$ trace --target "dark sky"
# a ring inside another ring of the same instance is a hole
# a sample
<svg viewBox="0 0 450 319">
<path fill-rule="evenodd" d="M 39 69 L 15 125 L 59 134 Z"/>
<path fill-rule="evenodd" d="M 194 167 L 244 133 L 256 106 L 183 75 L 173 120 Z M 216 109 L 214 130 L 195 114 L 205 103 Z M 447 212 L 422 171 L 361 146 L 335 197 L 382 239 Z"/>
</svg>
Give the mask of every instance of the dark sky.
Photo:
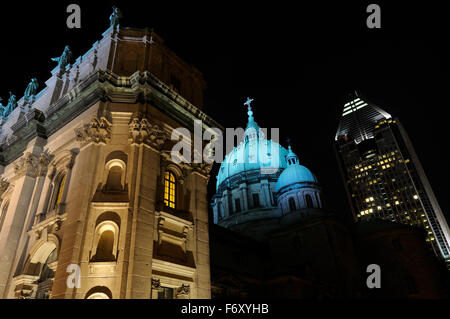
<svg viewBox="0 0 450 319">
<path fill-rule="evenodd" d="M 21 97 L 31 77 L 37 77 L 42 86 L 55 65 L 49 58 L 59 56 L 65 44 L 70 44 L 75 58 L 84 54 L 108 27 L 112 5 L 117 5 L 123 12 L 122 26 L 153 27 L 165 40 L 167 45 L 181 57 L 203 72 L 208 86 L 205 98 L 205 111 L 225 127 L 241 127 L 246 125 L 246 110 L 242 104 L 248 95 L 254 98 L 254 112 L 256 120 L 261 127 L 280 127 L 282 144 L 288 136 L 301 162 L 316 174 L 323 187 L 328 206 L 337 213 L 345 215 L 350 213 L 332 146 L 343 105 L 348 93 L 356 89 L 367 98 L 401 120 L 411 138 L 442 208 L 447 216 L 450 205 L 445 184 L 449 182 L 447 150 L 447 128 L 449 124 L 447 116 L 450 68 L 448 42 L 449 28 L 446 8 L 434 4 L 406 2 L 396 5 L 376 1 L 381 7 L 381 29 L 374 30 L 366 28 L 366 7 L 371 2 L 307 5 L 299 1 L 254 2 L 232 1 L 114 1 L 86 1 L 54 2 L 40 1 L 25 3 L 17 0 L 0 10 L 0 27 L 2 38 L 0 68 L 2 72 L 0 95 L 6 101 L 9 89 Z M 81 7 L 82 18 L 81 29 L 70 30 L 66 26 L 66 6 L 71 3 L 78 3 Z M 212 176 L 210 191 L 214 190 L 215 178 Z"/>
</svg>

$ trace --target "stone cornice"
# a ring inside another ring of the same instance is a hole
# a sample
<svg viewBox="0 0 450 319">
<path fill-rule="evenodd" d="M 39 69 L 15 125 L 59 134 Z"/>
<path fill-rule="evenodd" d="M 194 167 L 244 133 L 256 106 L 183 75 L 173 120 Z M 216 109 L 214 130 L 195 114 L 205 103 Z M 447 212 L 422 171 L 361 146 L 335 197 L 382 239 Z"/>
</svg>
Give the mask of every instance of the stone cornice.
<svg viewBox="0 0 450 319">
<path fill-rule="evenodd" d="M 108 101 L 120 103 L 150 103 L 162 112 L 179 122 L 181 126 L 193 130 L 194 120 L 198 119 L 202 120 L 203 128 L 215 127 L 224 130 L 222 126 L 175 92 L 150 72 L 136 72 L 129 77 L 119 76 L 109 71 L 100 70 L 93 73 L 53 104 L 43 113 L 36 109 L 32 109 L 22 117 L 12 126 L 13 134 L 0 148 L 0 156 L 1 164 L 7 165 L 22 155 L 28 142 L 35 136 L 48 137 L 88 109 L 98 101 Z"/>
</svg>

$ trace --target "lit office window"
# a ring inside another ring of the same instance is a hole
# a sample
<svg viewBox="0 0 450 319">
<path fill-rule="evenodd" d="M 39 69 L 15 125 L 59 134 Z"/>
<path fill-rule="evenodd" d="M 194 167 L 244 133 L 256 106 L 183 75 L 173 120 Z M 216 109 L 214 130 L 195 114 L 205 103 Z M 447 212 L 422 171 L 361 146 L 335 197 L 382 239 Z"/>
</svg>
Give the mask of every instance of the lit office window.
<svg viewBox="0 0 450 319">
<path fill-rule="evenodd" d="M 175 203 L 176 203 L 175 199 L 176 187 L 176 180 L 174 174 L 171 172 L 166 172 L 165 179 L 164 203 L 164 205 L 171 208 L 175 208 Z"/>
</svg>

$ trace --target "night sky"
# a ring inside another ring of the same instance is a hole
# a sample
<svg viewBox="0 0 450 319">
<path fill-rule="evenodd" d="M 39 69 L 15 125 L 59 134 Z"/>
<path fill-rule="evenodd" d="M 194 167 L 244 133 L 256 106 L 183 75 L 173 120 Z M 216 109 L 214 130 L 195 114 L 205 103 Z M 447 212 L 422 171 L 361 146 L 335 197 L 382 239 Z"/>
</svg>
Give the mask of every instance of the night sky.
<svg viewBox="0 0 450 319">
<path fill-rule="evenodd" d="M 366 6 L 371 3 L 362 1 L 357 4 L 326 4 L 306 5 L 298 1 L 254 2 L 210 1 L 206 2 L 140 1 L 60 1 L 56 4 L 46 1 L 24 2 L 14 1 L 0 11 L 0 27 L 2 38 L 0 66 L 2 73 L 0 92 L 4 105 L 10 90 L 21 97 L 31 77 L 37 77 L 42 87 L 56 64 L 49 59 L 59 56 L 66 44 L 70 45 L 75 58 L 85 53 L 108 27 L 112 4 L 118 6 L 124 15 L 121 25 L 127 27 L 152 27 L 165 39 L 166 45 L 187 62 L 193 64 L 204 74 L 207 85 L 205 96 L 205 112 L 226 127 L 245 127 L 247 119 L 244 103 L 247 96 L 253 97 L 254 116 L 260 126 L 265 128 L 280 127 L 281 141 L 286 147 L 286 138 L 290 137 L 294 151 L 298 154 L 300 162 L 316 174 L 323 188 L 328 208 L 343 216 L 350 216 L 350 211 L 332 146 L 344 103 L 349 93 L 356 89 L 369 100 L 400 119 L 407 130 L 445 215 L 449 218 L 448 173 L 447 142 L 449 121 L 447 117 L 450 68 L 448 42 L 449 26 L 446 8 L 409 2 L 396 6 L 376 0 L 381 7 L 381 29 L 368 29 L 366 25 Z M 81 5 L 81 29 L 68 29 L 66 8 L 71 2 Z M 210 183 L 209 198 L 215 189 L 214 173 Z"/>
</svg>

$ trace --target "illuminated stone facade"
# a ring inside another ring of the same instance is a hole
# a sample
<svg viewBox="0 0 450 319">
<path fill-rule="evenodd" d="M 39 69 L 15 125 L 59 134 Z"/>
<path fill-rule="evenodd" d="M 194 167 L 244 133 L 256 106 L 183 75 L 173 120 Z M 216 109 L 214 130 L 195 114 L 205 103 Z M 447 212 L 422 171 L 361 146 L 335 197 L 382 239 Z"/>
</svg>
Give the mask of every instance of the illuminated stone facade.
<svg viewBox="0 0 450 319">
<path fill-rule="evenodd" d="M 0 298 L 210 298 L 207 189 L 210 166 L 173 163 L 170 154 L 174 142 L 170 139 L 172 131 L 180 126 L 193 130 L 194 119 L 202 119 L 204 128 L 220 126 L 201 111 L 205 84 L 200 72 L 180 59 L 164 45 L 162 40 L 154 31 L 126 28 L 112 25 L 87 53 L 71 64 L 55 67 L 44 89 L 29 99 L 19 99 L 18 105 L 8 117 L 1 120 L 0 251 Z M 81 267 L 79 287 L 68 284 L 69 273 L 74 271 L 71 264 Z M 173 205 L 168 206 L 164 200 L 167 193 L 165 178 L 169 172 L 174 179 L 170 193 Z"/>
</svg>

